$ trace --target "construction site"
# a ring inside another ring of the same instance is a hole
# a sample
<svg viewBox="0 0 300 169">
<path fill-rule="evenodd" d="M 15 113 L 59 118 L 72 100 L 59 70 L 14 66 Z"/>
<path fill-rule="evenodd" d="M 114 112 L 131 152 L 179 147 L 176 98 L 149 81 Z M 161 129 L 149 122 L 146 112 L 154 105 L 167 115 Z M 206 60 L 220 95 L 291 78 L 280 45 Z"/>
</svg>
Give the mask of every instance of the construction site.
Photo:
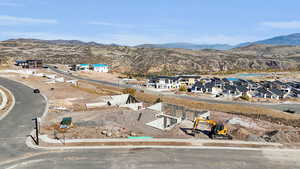
<svg viewBox="0 0 300 169">
<path fill-rule="evenodd" d="M 106 86 L 62 76 L 47 69 L 29 70 L 18 69 L 14 67 L 9 70 L 1 71 L 0 75 L 20 82 L 40 91 L 48 99 L 48 112 L 42 117 L 40 125 L 40 134 L 55 139 L 116 138 L 167 138 L 190 139 L 223 139 L 265 142 L 296 143 L 300 143 L 299 115 L 255 108 L 243 109 L 239 107 L 230 107 L 217 104 L 213 105 L 200 102 L 185 100 L 171 99 L 167 97 L 161 97 L 133 90 Z M 247 110 L 252 112 L 247 114 Z M 291 119 L 287 123 L 287 119 Z"/>
</svg>

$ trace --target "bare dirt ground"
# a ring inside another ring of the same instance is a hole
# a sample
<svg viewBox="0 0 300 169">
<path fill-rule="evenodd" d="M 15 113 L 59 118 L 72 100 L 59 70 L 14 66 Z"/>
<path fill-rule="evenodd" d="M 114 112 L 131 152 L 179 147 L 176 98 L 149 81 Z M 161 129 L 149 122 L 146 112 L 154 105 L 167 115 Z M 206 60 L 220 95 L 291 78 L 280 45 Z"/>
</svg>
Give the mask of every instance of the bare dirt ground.
<svg viewBox="0 0 300 169">
<path fill-rule="evenodd" d="M 75 75 L 79 76 L 93 79 L 98 80 L 102 80 L 110 82 L 117 83 L 121 81 L 122 79 L 118 77 L 123 77 L 123 75 L 121 74 L 112 72 L 108 73 L 101 72 L 87 71 L 76 71 L 76 72 L 68 70 L 71 69 L 66 65 L 56 64 L 54 65 L 58 67 L 58 69 L 65 71 L 69 71 L 72 72 L 73 75 Z"/>
<path fill-rule="evenodd" d="M 63 134 L 57 125 L 63 117 L 72 117 L 73 122 L 73 126 L 64 133 L 64 137 L 69 139 L 88 138 L 126 138 L 129 136 L 149 136 L 159 138 L 191 138 L 187 135 L 180 129 L 180 126 L 177 126 L 169 131 L 164 131 L 148 126 L 144 124 L 152 121 L 156 119 L 155 116 L 158 112 L 147 109 L 135 111 L 125 108 L 107 107 L 100 110 L 95 111 L 79 112 L 61 112 L 49 115 L 46 118 L 41 131 L 42 133 L 47 135 L 52 138 L 59 137 L 57 138 L 62 138 Z M 142 113 L 140 120 L 139 118 L 139 114 Z"/>
<path fill-rule="evenodd" d="M 219 112 L 211 112 L 211 118 L 217 121 L 224 123 L 229 129 L 231 134 L 234 138 L 238 140 L 257 141 L 277 142 L 288 143 L 293 143 L 300 142 L 300 128 L 289 126 L 282 124 L 278 124 L 259 119 L 255 119 L 243 116 Z M 232 122 L 237 118 L 237 124 Z"/>
<path fill-rule="evenodd" d="M 121 81 L 121 79 L 117 77 L 121 76 L 120 75 L 116 73 L 108 73 L 100 72 L 84 71 L 79 71 L 72 74 L 77 75 L 79 75 L 80 76 L 89 78 L 97 80 L 102 80 L 110 82 L 117 83 Z"/>
</svg>

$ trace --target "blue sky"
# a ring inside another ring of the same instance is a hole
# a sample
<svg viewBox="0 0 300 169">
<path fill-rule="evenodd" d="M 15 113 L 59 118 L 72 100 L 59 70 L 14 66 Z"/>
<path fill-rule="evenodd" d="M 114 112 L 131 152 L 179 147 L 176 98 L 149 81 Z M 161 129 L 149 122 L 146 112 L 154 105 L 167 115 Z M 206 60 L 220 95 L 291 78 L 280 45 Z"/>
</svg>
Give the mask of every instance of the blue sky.
<svg viewBox="0 0 300 169">
<path fill-rule="evenodd" d="M 176 42 L 205 43 L 209 44 L 220 43 L 237 44 L 242 42 L 259 40 L 275 36 L 300 32 L 300 14 L 299 10 L 300 0 L 250 0 L 159 0 L 63 0 L 0 0 L 0 40 L 5 40 L 11 38 L 69 39 L 73 39 L 85 41 L 95 41 L 101 43 L 115 43 L 125 45 L 133 45 L 147 43 L 159 43 Z"/>
</svg>

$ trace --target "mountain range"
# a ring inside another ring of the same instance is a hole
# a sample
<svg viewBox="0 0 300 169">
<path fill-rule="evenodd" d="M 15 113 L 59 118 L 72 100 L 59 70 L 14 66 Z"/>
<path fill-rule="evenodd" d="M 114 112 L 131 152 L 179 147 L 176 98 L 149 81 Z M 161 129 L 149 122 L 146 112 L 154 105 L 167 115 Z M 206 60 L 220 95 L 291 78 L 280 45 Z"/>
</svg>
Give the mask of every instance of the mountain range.
<svg viewBox="0 0 300 169">
<path fill-rule="evenodd" d="M 175 43 L 155 44 L 144 44 L 135 46 L 135 47 L 152 48 L 179 48 L 197 50 L 208 49 L 223 50 L 227 50 L 235 48 L 242 47 L 254 44 L 276 45 L 300 45 L 300 33 L 296 33 L 288 35 L 278 36 L 268 39 L 252 42 L 247 42 L 236 45 L 222 44 L 203 44 L 183 43 L 179 43 L 181 42 Z"/>
</svg>

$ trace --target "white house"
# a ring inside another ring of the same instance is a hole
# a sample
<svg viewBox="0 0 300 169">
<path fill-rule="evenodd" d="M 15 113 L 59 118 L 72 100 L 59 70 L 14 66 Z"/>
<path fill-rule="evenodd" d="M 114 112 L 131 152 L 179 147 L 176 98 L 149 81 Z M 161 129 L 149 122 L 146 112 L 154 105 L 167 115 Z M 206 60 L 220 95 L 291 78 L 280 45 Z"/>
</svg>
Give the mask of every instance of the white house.
<svg viewBox="0 0 300 169">
<path fill-rule="evenodd" d="M 90 65 L 88 64 L 80 64 L 76 65 L 76 70 L 79 70 L 86 71 L 90 70 Z"/>
<path fill-rule="evenodd" d="M 109 65 L 103 64 L 93 64 L 91 65 L 94 71 L 99 72 L 108 72 L 109 70 Z"/>
<path fill-rule="evenodd" d="M 179 88 L 180 86 L 180 84 L 178 80 L 178 77 L 162 76 L 157 76 L 159 77 L 152 78 L 148 81 L 147 86 L 148 87 L 152 87 L 157 88 L 164 89 Z"/>
</svg>

